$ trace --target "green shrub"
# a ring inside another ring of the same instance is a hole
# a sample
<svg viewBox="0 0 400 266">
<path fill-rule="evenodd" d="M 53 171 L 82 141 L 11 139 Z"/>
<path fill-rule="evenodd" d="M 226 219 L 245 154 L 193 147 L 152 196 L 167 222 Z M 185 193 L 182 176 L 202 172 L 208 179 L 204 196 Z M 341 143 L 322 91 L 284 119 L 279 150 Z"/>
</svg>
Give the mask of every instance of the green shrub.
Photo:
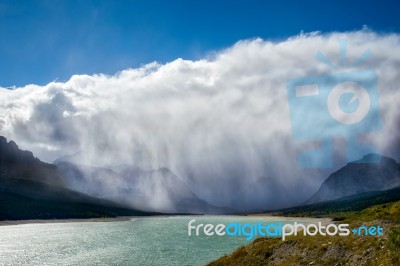
<svg viewBox="0 0 400 266">
<path fill-rule="evenodd" d="M 400 250 L 400 227 L 395 227 L 389 232 L 388 239 L 389 247 L 393 250 Z"/>
</svg>

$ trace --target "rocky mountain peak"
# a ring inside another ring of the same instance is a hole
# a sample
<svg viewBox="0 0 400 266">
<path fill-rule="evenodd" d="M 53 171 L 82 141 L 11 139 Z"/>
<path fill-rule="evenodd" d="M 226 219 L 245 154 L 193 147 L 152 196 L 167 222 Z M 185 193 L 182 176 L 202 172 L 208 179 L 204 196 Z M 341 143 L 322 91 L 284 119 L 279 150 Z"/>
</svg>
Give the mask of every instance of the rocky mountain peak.
<svg viewBox="0 0 400 266">
<path fill-rule="evenodd" d="M 400 186 L 400 166 L 394 159 L 376 154 L 368 154 L 359 160 L 349 163 L 345 166 L 332 174 L 324 181 L 319 189 L 306 203 L 312 203 L 330 200 L 366 192 L 388 190 Z"/>
</svg>

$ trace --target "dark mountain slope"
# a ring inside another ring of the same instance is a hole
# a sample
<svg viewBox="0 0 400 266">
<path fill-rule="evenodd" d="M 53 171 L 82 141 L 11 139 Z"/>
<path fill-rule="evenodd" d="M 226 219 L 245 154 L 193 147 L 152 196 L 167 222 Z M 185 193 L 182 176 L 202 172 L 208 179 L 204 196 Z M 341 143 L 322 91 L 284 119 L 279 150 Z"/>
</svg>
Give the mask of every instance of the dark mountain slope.
<svg viewBox="0 0 400 266">
<path fill-rule="evenodd" d="M 0 220 L 14 220 L 37 219 L 58 219 L 81 218 L 115 217 L 120 216 L 134 216 L 151 215 L 148 213 L 127 208 L 108 201 L 96 199 L 83 194 L 60 187 L 53 187 L 41 182 L 23 179 L 10 179 L 5 181 L 3 179 L 0 183 Z"/>
<path fill-rule="evenodd" d="M 323 183 L 320 188 L 306 203 L 313 203 L 336 199 L 365 192 L 374 191 L 381 191 L 386 190 L 400 186 L 400 166 L 392 159 L 374 154 L 370 154 L 360 160 L 349 163 L 344 167 L 329 176 Z M 379 163 L 361 163 L 368 161 L 373 161 L 378 157 L 382 158 Z"/>
<path fill-rule="evenodd" d="M 33 219 L 77 218 L 108 217 L 112 217 L 124 215 L 149 215 L 147 213 L 130 209 L 106 200 L 100 200 L 68 189 L 64 187 L 63 179 L 58 172 L 56 166 L 44 163 L 34 157 L 32 153 L 28 151 L 21 151 L 13 141 L 8 142 L 4 137 L 0 137 L 0 220 Z"/>
<path fill-rule="evenodd" d="M 23 179 L 46 183 L 46 184 L 56 186 L 63 186 L 64 183 L 62 178 L 57 171 L 56 166 L 42 162 L 33 156 L 32 152 L 20 150 L 14 141 L 7 142 L 6 138 L 0 136 L 0 180 L 17 178 L 18 179 Z"/>
</svg>

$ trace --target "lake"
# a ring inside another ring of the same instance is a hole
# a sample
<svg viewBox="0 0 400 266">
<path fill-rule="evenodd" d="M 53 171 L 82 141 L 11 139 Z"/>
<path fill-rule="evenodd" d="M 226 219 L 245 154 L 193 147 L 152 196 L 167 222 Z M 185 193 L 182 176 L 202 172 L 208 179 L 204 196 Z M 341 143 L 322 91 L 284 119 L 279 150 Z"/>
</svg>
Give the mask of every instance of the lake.
<svg viewBox="0 0 400 266">
<path fill-rule="evenodd" d="M 222 216 L 171 216 L 167 217 L 147 217 L 133 218 L 127 221 L 103 222 L 79 222 L 28 224 L 0 226 L 0 265 L 150 265 L 203 265 L 233 251 L 240 246 L 249 242 L 243 237 L 215 236 L 188 236 L 188 222 L 192 219 L 196 219 L 196 223 L 226 224 L 237 221 L 243 223 L 256 223 L 260 220 L 274 222 L 278 221 L 278 217 Z"/>
</svg>

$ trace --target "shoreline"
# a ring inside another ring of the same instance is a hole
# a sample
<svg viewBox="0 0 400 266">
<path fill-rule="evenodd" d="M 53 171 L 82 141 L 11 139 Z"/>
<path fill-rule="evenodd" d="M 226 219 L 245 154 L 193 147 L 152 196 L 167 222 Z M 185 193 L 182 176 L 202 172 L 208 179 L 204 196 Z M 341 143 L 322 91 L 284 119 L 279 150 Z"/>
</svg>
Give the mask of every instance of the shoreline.
<svg viewBox="0 0 400 266">
<path fill-rule="evenodd" d="M 189 214 L 185 215 L 169 215 L 139 216 L 124 216 L 116 217 L 94 218 L 83 218 L 51 219 L 38 219 L 16 220 L 0 220 L 0 226 L 24 225 L 25 224 L 40 224 L 63 223 L 68 223 L 95 222 L 116 222 L 129 221 L 134 218 L 155 218 L 160 217 L 183 216 L 193 216 L 193 214 Z M 222 216 L 229 217 L 236 216 L 244 218 L 248 217 L 264 219 L 270 218 L 279 219 L 283 221 L 296 222 L 305 222 L 309 223 L 314 222 L 321 222 L 322 224 L 326 224 L 332 222 L 332 218 L 298 217 L 293 217 L 277 216 L 265 214 L 258 214 L 236 215 L 232 215 L 228 214 L 226 215 L 194 215 L 203 217 L 212 216 Z"/>
<path fill-rule="evenodd" d="M 287 220 L 292 220 L 296 219 L 297 221 L 304 220 L 304 221 L 309 220 L 327 220 L 332 221 L 332 218 L 330 217 L 319 217 L 321 218 L 315 217 L 307 217 L 303 216 L 299 217 L 293 216 L 283 216 L 279 215 L 263 214 L 248 214 L 250 215 L 245 215 L 243 216 L 258 217 L 270 217 L 283 218 Z"/>
<path fill-rule="evenodd" d="M 129 221 L 133 218 L 137 217 L 139 216 L 123 216 L 119 217 L 115 217 L 97 218 L 79 218 L 73 219 L 75 218 L 59 219 L 38 219 L 16 220 L 4 220 L 0 221 L 0 226 L 20 225 L 29 224 L 40 224 L 55 223 L 59 223 L 90 222 L 110 222 L 125 221 Z"/>
<path fill-rule="evenodd" d="M 311 217 L 296 217 L 276 216 L 264 214 L 251 214 L 247 216 L 254 217 L 258 217 L 262 218 L 273 217 L 277 219 L 279 219 L 283 221 L 305 223 L 312 223 L 321 222 L 321 224 L 325 226 L 331 223 L 335 223 L 332 218 L 326 217 L 321 218 Z"/>
</svg>

